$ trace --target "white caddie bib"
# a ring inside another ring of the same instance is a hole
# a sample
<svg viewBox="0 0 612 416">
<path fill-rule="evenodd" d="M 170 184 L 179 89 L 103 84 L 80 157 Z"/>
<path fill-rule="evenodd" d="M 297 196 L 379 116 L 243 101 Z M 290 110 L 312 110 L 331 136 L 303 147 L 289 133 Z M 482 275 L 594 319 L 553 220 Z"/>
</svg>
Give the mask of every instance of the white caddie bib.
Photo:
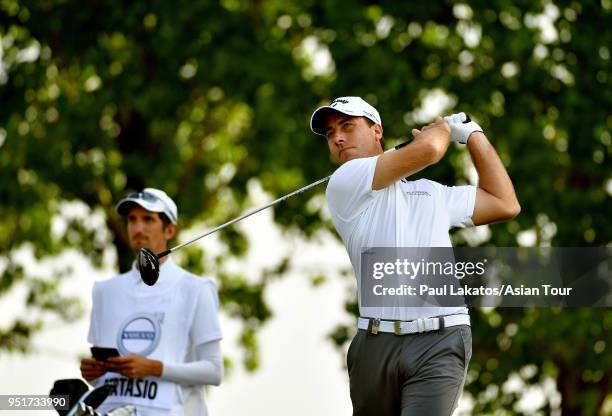
<svg viewBox="0 0 612 416">
<path fill-rule="evenodd" d="M 103 330 L 101 339 L 108 345 L 115 345 L 122 356 L 137 354 L 151 359 L 163 361 L 169 358 L 169 348 L 173 347 L 181 351 L 185 351 L 187 340 L 186 330 L 180 331 L 186 334 L 182 337 L 177 334 L 177 324 L 186 313 L 181 302 L 172 302 L 174 293 L 170 292 L 161 296 L 150 296 L 129 299 L 126 295 L 127 291 L 112 298 L 106 297 L 106 307 L 112 311 L 109 325 Z M 103 404 L 117 406 L 128 403 L 138 406 L 145 406 L 150 408 L 171 409 L 177 401 L 177 384 L 154 377 L 148 377 L 141 379 L 130 379 L 116 373 L 107 373 L 101 378 L 101 382 L 116 384 L 114 388 Z"/>
<path fill-rule="evenodd" d="M 111 383 L 115 386 L 104 403 L 120 405 L 127 401 L 137 406 L 143 406 L 170 409 L 174 403 L 175 387 L 174 383 L 168 382 L 155 377 L 149 377 L 142 379 L 129 379 L 117 373 L 107 373 L 102 377 L 105 384 Z M 137 312 L 129 316 L 120 324 L 117 334 L 117 348 L 121 355 L 138 354 L 146 357 L 151 355 L 159 344 L 162 334 L 163 323 L 165 312 L 149 313 L 141 313 Z"/>
</svg>

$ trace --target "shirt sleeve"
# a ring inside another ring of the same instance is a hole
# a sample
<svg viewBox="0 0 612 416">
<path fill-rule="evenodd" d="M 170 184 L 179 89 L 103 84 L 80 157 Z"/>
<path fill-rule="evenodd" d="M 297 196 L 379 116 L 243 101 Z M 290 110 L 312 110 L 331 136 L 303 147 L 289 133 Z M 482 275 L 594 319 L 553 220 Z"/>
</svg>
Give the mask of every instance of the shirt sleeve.
<svg viewBox="0 0 612 416">
<path fill-rule="evenodd" d="M 474 226 L 472 219 L 475 204 L 476 192 L 476 187 L 471 185 L 465 185 L 463 186 L 444 186 L 444 196 L 450 220 L 450 227 L 457 227 L 462 228 Z"/>
<path fill-rule="evenodd" d="M 354 159 L 344 164 L 336 170 L 330 179 L 326 192 L 326 196 L 330 210 L 339 218 L 344 221 L 350 221 L 368 207 L 372 200 L 373 193 L 372 186 L 373 177 L 375 172 L 378 156 L 373 157 Z"/>
<path fill-rule="evenodd" d="M 199 291 L 193 324 L 191 331 L 191 340 L 192 344 L 196 345 L 222 339 L 222 334 L 218 317 L 219 301 L 217 290 L 215 284 L 209 280 L 204 280 L 199 287 Z"/>
<path fill-rule="evenodd" d="M 99 299 L 99 288 L 95 282 L 92 288 L 92 307 L 90 319 L 90 323 L 88 335 L 87 340 L 91 345 L 97 345 L 99 341 L 98 329 L 97 324 L 100 314 L 99 310 L 100 304 Z"/>
<path fill-rule="evenodd" d="M 166 380 L 185 385 L 219 385 L 223 377 L 223 359 L 220 347 L 220 341 L 217 340 L 195 346 L 196 361 L 184 363 L 171 363 L 173 364 L 164 363 L 161 378 Z"/>
</svg>

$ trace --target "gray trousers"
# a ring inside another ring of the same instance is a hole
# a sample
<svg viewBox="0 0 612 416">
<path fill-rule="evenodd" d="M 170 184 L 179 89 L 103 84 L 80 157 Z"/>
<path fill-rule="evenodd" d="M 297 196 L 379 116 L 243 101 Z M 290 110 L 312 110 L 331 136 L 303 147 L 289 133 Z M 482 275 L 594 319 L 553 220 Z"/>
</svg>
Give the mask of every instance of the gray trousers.
<svg viewBox="0 0 612 416">
<path fill-rule="evenodd" d="M 459 397 L 462 391 L 472 350 L 471 329 L 467 324 L 424 333 L 399 336 L 391 333 L 379 333 L 375 335 L 360 329 L 349 346 L 347 361 L 350 383 L 350 391 L 354 416 L 450 416 L 457 406 Z"/>
</svg>

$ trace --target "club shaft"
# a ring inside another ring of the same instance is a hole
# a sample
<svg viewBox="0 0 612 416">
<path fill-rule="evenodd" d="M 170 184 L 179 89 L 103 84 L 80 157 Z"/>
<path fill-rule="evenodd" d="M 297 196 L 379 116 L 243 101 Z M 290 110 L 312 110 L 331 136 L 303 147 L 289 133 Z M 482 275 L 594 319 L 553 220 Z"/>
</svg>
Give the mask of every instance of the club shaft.
<svg viewBox="0 0 612 416">
<path fill-rule="evenodd" d="M 220 230 L 228 226 L 240 221 L 261 211 L 279 203 L 289 198 L 328 181 L 331 176 L 327 176 L 301 188 L 279 198 L 267 204 L 220 225 L 193 239 L 178 245 L 163 252 L 156 254 L 159 258 L 163 257 L 187 245 L 199 240 Z M 406 145 L 411 141 L 406 141 L 386 151 L 387 152 L 398 149 Z"/>
<path fill-rule="evenodd" d="M 279 203 L 289 198 L 321 184 L 329 180 L 330 176 L 328 176 L 301 188 L 275 200 L 267 204 L 220 225 L 193 239 L 178 245 L 164 252 L 158 254 L 158 257 L 162 257 L 179 249 L 186 245 L 190 244 L 216 232 L 228 226 L 240 221 L 261 211 Z"/>
</svg>

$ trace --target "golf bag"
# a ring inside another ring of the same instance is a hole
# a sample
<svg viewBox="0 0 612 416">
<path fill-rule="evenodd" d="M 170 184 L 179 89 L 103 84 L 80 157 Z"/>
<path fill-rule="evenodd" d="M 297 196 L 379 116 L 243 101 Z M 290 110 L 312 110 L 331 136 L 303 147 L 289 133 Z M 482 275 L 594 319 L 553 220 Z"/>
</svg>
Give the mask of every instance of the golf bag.
<svg viewBox="0 0 612 416">
<path fill-rule="evenodd" d="M 111 384 L 106 384 L 91 390 L 81 379 L 62 379 L 55 381 L 53 387 L 50 392 L 51 396 L 63 395 L 68 396 L 69 410 L 56 409 L 60 416 L 136 416 L 136 410 L 134 406 L 128 405 L 119 407 L 107 413 L 100 413 L 95 410 L 107 397 L 114 386 Z"/>
</svg>

